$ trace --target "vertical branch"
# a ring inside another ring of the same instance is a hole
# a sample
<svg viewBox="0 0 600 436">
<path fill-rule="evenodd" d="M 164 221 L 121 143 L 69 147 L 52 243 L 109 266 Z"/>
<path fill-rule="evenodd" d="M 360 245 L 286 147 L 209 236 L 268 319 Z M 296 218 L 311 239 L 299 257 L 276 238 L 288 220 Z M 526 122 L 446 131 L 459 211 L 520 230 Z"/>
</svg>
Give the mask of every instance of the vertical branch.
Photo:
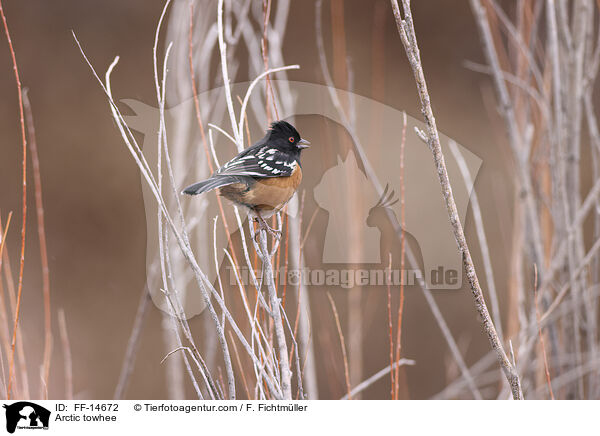
<svg viewBox="0 0 600 436">
<path fill-rule="evenodd" d="M 288 351 L 281 311 L 282 311 L 281 302 L 277 295 L 277 291 L 275 287 L 273 270 L 271 260 L 271 256 L 267 246 L 267 237 L 265 229 L 261 229 L 259 235 L 260 243 L 256 250 L 262 262 L 264 270 L 264 279 L 267 285 L 269 296 L 269 300 L 271 307 L 273 323 L 278 346 L 280 371 L 281 375 L 281 384 L 283 399 L 292 400 L 291 379 L 291 372 L 289 362 Z M 254 242 L 254 235 L 252 235 L 253 240 Z M 302 376 L 298 373 L 298 377 Z"/>
<path fill-rule="evenodd" d="M 352 73 L 349 67 L 346 42 L 345 11 L 344 2 L 340 0 L 332 0 L 330 4 L 332 36 L 333 80 L 337 88 L 351 90 L 352 82 Z M 350 369 L 350 380 L 354 385 L 363 379 L 363 317 L 361 300 L 363 293 L 361 287 L 355 285 L 348 292 L 348 343 L 348 353 L 351 364 Z M 354 253 L 358 253 L 362 251 L 364 244 L 358 220 L 350 220 L 348 224 L 348 234 L 350 238 L 349 250 Z M 351 99 L 343 95 L 339 96 L 341 105 L 353 130 L 356 131 L 355 114 Z M 347 203 L 347 213 L 351 216 L 358 216 L 362 207 L 360 197 L 356 197 L 355 201 Z M 350 178 L 347 180 L 349 192 L 359 191 L 356 179 Z M 341 148 L 352 150 L 353 146 L 349 138 L 343 137 Z"/>
<path fill-rule="evenodd" d="M 414 75 L 421 103 L 421 107 L 427 128 L 427 132 L 420 135 L 427 143 L 432 153 L 449 217 L 462 259 L 473 295 L 476 308 L 482 320 L 483 327 L 493 348 L 496 352 L 498 361 L 511 388 L 513 399 L 523 399 L 519 376 L 507 356 L 488 311 L 459 217 L 441 147 L 439 136 L 423 71 L 410 6 L 410 0 L 403 0 L 404 20 L 401 15 L 397 0 L 391 0 L 393 10 L 398 30 Z"/>
<path fill-rule="evenodd" d="M 217 22 L 218 28 L 218 38 L 221 61 L 221 69 L 225 90 L 225 94 L 229 116 L 232 127 L 233 136 L 235 140 L 239 152 L 243 149 L 243 130 L 239 131 L 237 126 L 231 91 L 229 76 L 227 65 L 227 46 L 224 40 L 223 25 L 223 0 L 219 0 L 218 3 Z"/>
<path fill-rule="evenodd" d="M 267 33 L 271 9 L 271 0 L 263 0 L 263 33 L 261 41 L 261 48 L 264 67 L 265 72 L 269 70 L 268 42 Z M 267 118 L 267 123 L 270 124 L 272 120 L 270 104 L 270 96 L 274 97 L 270 77 L 266 76 L 266 99 L 265 110 Z M 275 100 L 273 97 L 273 103 L 275 110 L 276 119 L 279 118 L 275 104 Z"/>
<path fill-rule="evenodd" d="M 10 348 L 9 334 L 10 330 L 8 325 L 10 321 L 4 300 L 4 290 L 2 284 L 2 279 L 0 274 L 0 318 L 1 323 L 0 328 L 0 336 L 4 350 L 0 352 L 0 356 L 4 355 L 9 357 L 11 346 Z M 12 216 L 12 210 L 8 215 L 5 226 L 3 227 L 1 216 L 0 217 L 0 273 L 2 272 L 4 250 L 5 248 L 7 234 L 10 227 Z M 4 362 L 3 359 L 1 363 L 2 371 L 3 386 L 5 393 L 7 399 L 8 397 L 7 384 L 6 375 L 4 371 Z"/>
<path fill-rule="evenodd" d="M 400 247 L 401 251 L 400 266 L 400 298 L 397 319 L 397 326 L 396 349 L 395 361 L 399 362 L 401 353 L 401 344 L 402 324 L 404 301 L 405 260 L 405 198 L 404 170 L 407 121 L 406 112 L 403 112 L 403 122 L 402 135 L 400 149 L 400 192 L 401 220 L 401 226 Z M 397 400 L 399 397 L 399 386 L 400 364 L 393 370 L 395 374 L 394 398 Z"/>
<path fill-rule="evenodd" d="M 38 233 L 40 248 L 40 255 L 42 271 L 42 290 L 44 305 L 44 329 L 45 337 L 44 342 L 43 365 L 43 375 L 44 383 L 48 384 L 50 368 L 52 348 L 51 314 L 50 299 L 50 283 L 48 258 L 45 227 L 44 211 L 42 195 L 42 189 L 39 159 L 32 110 L 28 95 L 27 88 L 23 94 L 23 100 L 28 131 L 29 144 L 31 149 L 31 154 L 35 191 L 35 197 Z"/>
<path fill-rule="evenodd" d="M 298 331 L 298 338 L 302 352 L 304 353 L 305 365 L 303 373 L 308 399 L 318 399 L 319 394 L 315 356 L 314 343 L 310 338 L 311 332 L 311 321 L 310 298 L 309 289 L 300 277 L 297 286 L 297 292 L 298 316 L 296 320 Z M 290 233 L 289 241 L 290 247 L 290 261 L 293 270 L 302 271 L 304 267 L 304 254 L 302 244 L 302 217 L 304 206 L 302 200 L 302 206 L 299 207 L 300 212 L 297 216 L 288 220 L 288 225 Z M 298 195 L 291 198 L 290 207 L 298 209 Z M 284 283 L 287 283 L 287 266 L 286 269 L 286 279 Z"/>
<path fill-rule="evenodd" d="M 329 292 L 327 292 L 327 296 L 331 305 L 337 329 L 341 347 L 343 358 L 345 379 L 346 383 L 347 393 L 347 398 L 352 400 L 351 393 L 351 385 L 349 372 L 348 361 L 345 342 L 338 313 L 334 301 Z M 389 367 L 392 368 L 393 364 Z"/>
<path fill-rule="evenodd" d="M 14 73 L 16 81 L 19 107 L 20 121 L 20 127 L 22 142 L 22 217 L 20 264 L 16 305 L 13 329 L 12 347 L 9 364 L 8 394 L 6 399 L 10 399 L 12 385 L 15 353 L 15 348 L 20 311 L 20 306 L 22 291 L 25 254 L 26 223 L 27 213 L 27 185 L 26 181 L 27 143 L 25 131 L 23 96 L 20 78 L 15 53 L 3 8 L 1 0 L 0 1 L 0 14 L 2 18 L 5 33 L 8 43 L 12 61 Z"/>
<path fill-rule="evenodd" d="M 193 22 L 194 18 L 193 11 L 193 3 L 190 3 L 189 10 L 189 21 L 188 44 L 188 49 L 189 71 L 193 97 L 196 119 L 199 128 L 208 166 L 211 172 L 214 170 L 210 156 L 201 114 L 199 101 L 195 77 L 193 58 Z"/>
<path fill-rule="evenodd" d="M 394 350 L 393 327 L 391 307 L 391 286 L 392 276 L 391 278 L 392 270 L 392 256 L 390 251 L 389 256 L 387 279 L 387 311 L 388 319 L 389 341 L 389 350 L 390 368 L 393 368 L 394 360 Z M 392 400 L 396 399 L 395 392 L 395 371 L 390 369 L 390 381 L 391 385 L 390 392 Z"/>
</svg>

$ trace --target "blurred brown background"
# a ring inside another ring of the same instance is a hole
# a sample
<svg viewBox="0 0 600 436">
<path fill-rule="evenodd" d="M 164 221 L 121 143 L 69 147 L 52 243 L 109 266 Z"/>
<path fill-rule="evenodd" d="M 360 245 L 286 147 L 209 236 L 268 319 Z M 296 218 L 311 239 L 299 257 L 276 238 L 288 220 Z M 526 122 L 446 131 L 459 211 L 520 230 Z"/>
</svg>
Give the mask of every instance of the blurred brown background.
<svg viewBox="0 0 600 436">
<path fill-rule="evenodd" d="M 145 284 L 145 252 L 146 230 L 139 172 L 123 144 L 111 118 L 108 103 L 76 47 L 70 31 L 75 31 L 93 65 L 102 73 L 117 54 L 122 58 L 113 79 L 113 92 L 120 98 L 133 98 L 155 106 L 152 70 L 152 48 L 154 32 L 163 2 L 146 0 L 64 1 L 24 0 L 4 2 L 23 84 L 30 89 L 39 149 L 50 263 L 54 340 L 49 398 L 64 397 L 63 360 L 56 320 L 56 308 L 65 309 L 73 356 L 75 393 L 77 398 L 102 399 L 112 398 L 139 297 Z M 475 186 L 480 196 L 502 304 L 511 219 L 510 200 L 513 185 L 506 177 L 506 155 L 497 141 L 498 127 L 491 124 L 481 91 L 488 86 L 486 78 L 463 67 L 464 59 L 482 61 L 482 52 L 468 2 L 413 1 L 413 12 L 427 79 L 439 129 L 484 160 Z M 348 52 L 355 72 L 355 92 L 375 99 L 421 119 L 415 87 L 393 19 L 388 0 L 344 2 Z M 416 366 L 406 369 L 410 398 L 425 399 L 440 391 L 456 373 L 447 346 L 419 290 L 408 288 L 403 331 L 403 356 L 416 360 Z M 19 239 L 21 163 L 17 97 L 7 44 L 3 35 L 0 44 L 0 212 L 4 221 L 10 210 L 15 214 L 7 245 L 16 275 Z M 25 340 L 32 392 L 39 391 L 38 375 L 43 345 L 43 322 L 39 252 L 31 188 L 21 330 Z M 290 73 L 289 79 L 323 84 L 314 35 L 314 5 L 312 1 L 293 1 L 284 46 L 287 62 L 301 64 L 301 70 Z M 166 397 L 164 367 L 159 363 L 165 354 L 159 310 L 151 306 L 127 399 Z M 489 349 L 467 290 L 435 295 L 469 365 Z M 365 378 L 389 363 L 384 306 L 376 308 L 365 335 L 364 374 Z M 373 28 L 381 23 L 384 28 L 383 48 L 385 79 L 382 88 L 372 89 Z M 338 371 L 339 380 L 330 380 L 325 364 L 319 364 L 320 398 L 338 398 L 345 393 L 343 371 Z M 388 398 L 390 378 L 385 378 L 364 393 L 363 398 Z M 202 329 L 202 315 L 191 320 L 192 329 Z M 465 226 L 468 238 L 476 237 L 468 218 Z M 331 38 L 325 25 L 327 50 L 331 50 Z M 329 20 L 329 4 L 324 2 L 324 20 Z M 317 221 L 311 237 L 322 232 Z M 332 326 L 330 318 L 322 325 Z M 240 80 L 252 79 L 241 74 Z"/>
</svg>

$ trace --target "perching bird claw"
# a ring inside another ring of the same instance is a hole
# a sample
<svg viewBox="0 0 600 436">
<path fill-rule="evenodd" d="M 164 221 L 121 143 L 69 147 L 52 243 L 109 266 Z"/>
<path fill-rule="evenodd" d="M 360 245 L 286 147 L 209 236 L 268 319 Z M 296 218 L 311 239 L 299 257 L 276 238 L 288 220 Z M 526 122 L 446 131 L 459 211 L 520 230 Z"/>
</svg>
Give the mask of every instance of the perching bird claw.
<svg viewBox="0 0 600 436">
<path fill-rule="evenodd" d="M 260 215 L 255 218 L 258 224 L 259 224 L 259 228 L 257 232 L 254 234 L 255 242 L 259 243 L 258 242 L 257 238 L 260 234 L 261 229 L 262 230 L 266 230 L 270 235 L 278 240 L 282 239 L 281 238 L 282 232 L 283 231 L 274 229 L 268 225 L 268 224 Z"/>
</svg>

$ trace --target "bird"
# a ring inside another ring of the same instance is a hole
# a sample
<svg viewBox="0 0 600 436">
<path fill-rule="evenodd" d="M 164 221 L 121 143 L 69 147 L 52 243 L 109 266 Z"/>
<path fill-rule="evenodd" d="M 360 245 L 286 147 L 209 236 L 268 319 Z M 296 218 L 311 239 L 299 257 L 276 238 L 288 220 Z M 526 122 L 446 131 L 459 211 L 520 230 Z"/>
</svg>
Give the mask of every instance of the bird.
<svg viewBox="0 0 600 436">
<path fill-rule="evenodd" d="M 217 189 L 218 194 L 234 203 L 249 210 L 251 216 L 258 221 L 260 227 L 276 237 L 280 237 L 280 232 L 271 228 L 265 220 L 283 208 L 293 196 L 302 180 L 302 170 L 300 159 L 302 150 L 310 146 L 310 142 L 302 138 L 294 126 L 282 119 L 272 123 L 263 138 L 240 153 L 215 171 L 208 179 L 192 184 L 184 189 L 181 194 L 198 195 Z"/>
</svg>

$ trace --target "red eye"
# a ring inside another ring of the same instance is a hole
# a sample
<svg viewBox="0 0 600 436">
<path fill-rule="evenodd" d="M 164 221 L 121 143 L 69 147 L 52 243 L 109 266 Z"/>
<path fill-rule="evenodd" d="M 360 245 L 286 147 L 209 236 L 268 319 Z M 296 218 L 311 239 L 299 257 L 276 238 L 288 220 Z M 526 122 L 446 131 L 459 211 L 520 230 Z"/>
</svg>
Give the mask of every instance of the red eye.
<svg viewBox="0 0 600 436">
<path fill-rule="evenodd" d="M 294 137 L 289 137 L 289 142 L 293 143 L 295 141 Z"/>
</svg>

